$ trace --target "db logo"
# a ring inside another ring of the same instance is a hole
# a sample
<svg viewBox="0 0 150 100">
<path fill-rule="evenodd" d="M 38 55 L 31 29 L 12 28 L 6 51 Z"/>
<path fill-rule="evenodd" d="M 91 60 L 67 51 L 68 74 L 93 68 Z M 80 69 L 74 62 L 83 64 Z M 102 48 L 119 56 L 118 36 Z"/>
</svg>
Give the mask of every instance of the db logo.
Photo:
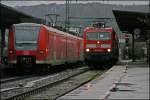
<svg viewBox="0 0 150 100">
<path fill-rule="evenodd" d="M 29 55 L 29 51 L 24 51 L 23 54 L 25 55 Z"/>
</svg>

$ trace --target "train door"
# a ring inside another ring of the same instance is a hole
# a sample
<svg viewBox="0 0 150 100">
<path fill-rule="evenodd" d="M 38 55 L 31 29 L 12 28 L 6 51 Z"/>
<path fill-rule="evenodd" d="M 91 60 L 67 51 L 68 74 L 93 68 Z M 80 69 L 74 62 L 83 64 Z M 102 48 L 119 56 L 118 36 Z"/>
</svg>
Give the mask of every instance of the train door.
<svg viewBox="0 0 150 100">
<path fill-rule="evenodd" d="M 77 58 L 80 59 L 80 46 L 81 48 L 80 43 L 80 39 L 77 39 Z"/>
<path fill-rule="evenodd" d="M 52 43 L 51 37 L 51 33 L 49 31 L 47 35 L 48 41 L 46 50 L 48 53 L 47 52 L 48 60 L 49 64 L 50 63 L 52 56 L 52 50 L 51 41 Z"/>
<path fill-rule="evenodd" d="M 82 60 L 83 58 L 83 40 L 81 39 L 79 39 L 79 59 Z"/>
<path fill-rule="evenodd" d="M 66 54 L 67 53 L 66 50 L 67 49 L 66 46 L 66 36 L 64 34 L 62 37 L 62 55 L 61 53 L 62 57 L 62 59 L 65 63 L 67 59 Z"/>
<path fill-rule="evenodd" d="M 54 32 L 50 32 L 49 35 L 49 44 L 50 42 L 49 46 L 50 54 L 50 58 L 51 64 L 55 59 L 54 53 L 55 49 L 54 38 L 55 37 Z"/>
</svg>

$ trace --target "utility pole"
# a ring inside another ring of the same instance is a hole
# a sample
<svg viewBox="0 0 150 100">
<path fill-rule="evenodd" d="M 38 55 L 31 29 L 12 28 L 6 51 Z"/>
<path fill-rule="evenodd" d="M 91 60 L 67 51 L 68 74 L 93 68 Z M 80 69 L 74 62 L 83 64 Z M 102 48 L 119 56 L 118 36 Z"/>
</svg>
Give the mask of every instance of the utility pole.
<svg viewBox="0 0 150 100">
<path fill-rule="evenodd" d="M 68 32 L 69 30 L 69 22 L 70 24 L 69 19 L 69 13 L 70 7 L 69 3 L 70 5 L 70 0 L 66 0 L 66 10 L 65 23 L 65 28 Z"/>
</svg>

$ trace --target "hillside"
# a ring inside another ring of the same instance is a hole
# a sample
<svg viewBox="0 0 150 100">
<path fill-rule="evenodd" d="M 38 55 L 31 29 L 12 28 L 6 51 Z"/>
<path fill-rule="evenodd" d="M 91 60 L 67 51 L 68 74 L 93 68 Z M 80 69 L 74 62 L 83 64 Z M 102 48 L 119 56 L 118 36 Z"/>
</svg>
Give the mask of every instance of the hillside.
<svg viewBox="0 0 150 100">
<path fill-rule="evenodd" d="M 70 11 L 70 16 L 73 16 L 88 17 L 86 16 L 91 17 L 109 17 L 111 16 L 112 18 L 112 10 L 118 10 L 135 11 L 144 12 L 148 12 L 148 6 L 134 5 L 129 5 L 125 6 L 121 5 L 113 5 L 97 3 L 88 3 L 86 4 L 71 4 Z M 51 4 L 44 4 L 33 6 L 19 6 L 15 8 L 17 9 L 24 12 L 28 14 L 30 14 L 36 17 L 43 18 L 45 14 L 54 13 L 58 14 L 62 17 L 60 18 L 64 18 L 65 14 L 65 4 L 58 4 L 55 3 Z"/>
<path fill-rule="evenodd" d="M 113 10 L 120 10 L 131 11 L 148 12 L 148 6 L 140 5 L 129 5 L 125 6 L 121 5 L 112 5 L 108 4 L 94 3 L 81 4 L 77 3 L 78 4 L 71 4 L 70 7 L 70 16 L 75 17 L 95 17 L 99 18 L 106 17 L 110 17 L 114 18 L 112 11 Z M 45 15 L 47 14 L 56 13 L 54 14 L 58 14 L 61 16 L 58 19 L 58 24 L 64 25 L 64 21 L 63 23 L 61 22 L 65 20 L 65 4 L 58 4 L 55 3 L 51 4 L 44 4 L 33 6 L 19 6 L 15 7 L 16 9 L 28 14 L 29 14 L 35 17 L 41 18 L 45 18 Z M 85 26 L 89 26 L 89 24 L 94 23 L 90 20 L 77 20 L 69 19 L 71 20 L 70 25 L 74 27 L 76 26 L 80 26 L 84 27 Z M 110 25 L 116 28 L 117 32 L 118 30 L 115 20 L 114 20 L 110 22 Z"/>
</svg>

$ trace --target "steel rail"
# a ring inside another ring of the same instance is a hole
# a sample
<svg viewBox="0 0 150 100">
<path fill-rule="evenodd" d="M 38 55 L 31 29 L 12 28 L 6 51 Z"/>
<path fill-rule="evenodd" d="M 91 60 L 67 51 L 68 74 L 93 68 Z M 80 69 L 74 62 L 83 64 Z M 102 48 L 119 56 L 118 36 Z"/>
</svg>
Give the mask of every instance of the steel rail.
<svg viewBox="0 0 150 100">
<path fill-rule="evenodd" d="M 52 83 L 48 83 L 42 86 L 37 87 L 32 89 L 19 94 L 17 94 L 13 96 L 7 98 L 4 100 L 18 100 L 26 98 L 25 97 L 39 93 L 47 89 L 48 88 L 53 86 L 64 81 L 69 79 L 70 78 L 78 75 L 86 72 L 90 69 L 88 67 L 84 69 L 80 69 L 82 70 L 78 72 L 68 76 L 68 77 L 60 79 L 61 80 L 56 80 L 56 81 Z"/>
<path fill-rule="evenodd" d="M 4 84 L 10 82 L 19 80 L 28 78 L 33 77 L 36 75 L 25 75 L 27 76 L 23 76 L 17 77 L 18 76 L 14 77 L 3 79 L 0 80 L 0 84 Z"/>
</svg>

